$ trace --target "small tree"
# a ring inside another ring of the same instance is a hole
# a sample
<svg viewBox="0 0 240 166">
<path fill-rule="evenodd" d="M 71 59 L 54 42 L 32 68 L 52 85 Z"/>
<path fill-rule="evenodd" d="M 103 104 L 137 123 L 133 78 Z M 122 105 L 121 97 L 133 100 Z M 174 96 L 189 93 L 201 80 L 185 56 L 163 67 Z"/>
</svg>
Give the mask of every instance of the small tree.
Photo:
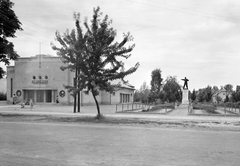
<svg viewBox="0 0 240 166">
<path fill-rule="evenodd" d="M 134 97 L 135 101 L 146 103 L 148 102 L 148 98 L 150 91 L 148 86 L 147 85 L 145 80 L 138 91 L 137 89 L 134 95 L 135 99 Z"/>
<path fill-rule="evenodd" d="M 194 101 L 195 101 L 197 96 L 196 97 L 196 92 L 194 88 L 193 91 L 191 94 L 191 100 Z"/>
<path fill-rule="evenodd" d="M 168 79 L 167 77 L 166 82 L 163 88 L 163 90 L 165 94 L 165 99 L 169 101 L 170 102 L 182 101 L 181 100 L 181 89 L 179 83 L 177 81 L 176 77 L 172 76 L 168 76 Z"/>
<path fill-rule="evenodd" d="M 20 56 L 14 51 L 14 47 L 13 43 L 8 41 L 7 38 L 12 38 L 16 37 L 15 34 L 17 30 L 22 30 L 21 26 L 21 22 L 20 22 L 15 14 L 15 13 L 11 8 L 13 7 L 14 3 L 13 3 L 9 0 L 0 0 L 0 62 L 2 62 L 6 65 L 8 65 L 10 64 L 10 60 L 15 60 Z M 3 78 L 4 74 L 5 76 L 5 71 L 0 67 L 0 78 Z"/>
<path fill-rule="evenodd" d="M 95 102 L 97 109 L 98 117 L 101 117 L 100 111 L 99 104 L 96 97 L 99 93 L 100 90 L 104 90 L 110 93 L 117 89 L 122 85 L 119 84 L 112 85 L 110 82 L 111 81 L 119 79 L 124 80 L 124 77 L 136 71 L 139 66 L 139 62 L 133 67 L 127 70 L 124 69 L 124 63 L 117 58 L 123 58 L 127 59 L 131 56 L 130 52 L 134 49 L 135 44 L 128 47 L 124 47 L 126 43 L 132 40 L 130 33 L 124 34 L 123 40 L 119 43 L 114 41 L 116 35 L 116 31 L 112 27 L 108 27 L 112 24 L 109 20 L 107 14 L 102 20 L 101 17 L 100 8 L 98 7 L 92 11 L 94 12 L 91 22 L 91 26 L 89 26 L 87 20 L 85 20 L 84 25 L 87 30 L 84 36 L 85 40 L 84 49 L 81 57 L 78 64 L 78 67 L 80 71 L 77 76 L 77 80 L 78 86 L 65 86 L 74 94 L 84 89 L 88 92 L 91 92 Z"/>
<path fill-rule="evenodd" d="M 149 95 L 150 100 L 155 102 L 157 98 L 158 100 L 159 98 L 159 96 L 162 85 L 162 82 L 163 80 L 161 76 L 161 71 L 160 69 L 156 69 L 152 71 L 151 76 L 151 81 L 150 85 L 151 83 L 150 97 Z"/>
</svg>

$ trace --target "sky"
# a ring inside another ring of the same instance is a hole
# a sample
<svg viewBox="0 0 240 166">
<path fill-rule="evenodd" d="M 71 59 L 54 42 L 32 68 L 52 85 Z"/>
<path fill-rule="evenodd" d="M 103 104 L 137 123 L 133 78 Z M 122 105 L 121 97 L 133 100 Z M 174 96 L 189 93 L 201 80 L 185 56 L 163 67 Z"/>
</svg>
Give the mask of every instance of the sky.
<svg viewBox="0 0 240 166">
<path fill-rule="evenodd" d="M 124 33 L 130 32 L 134 39 L 129 45 L 135 43 L 136 45 L 130 58 L 124 61 L 126 70 L 139 62 L 140 66 L 136 72 L 126 77 L 130 84 L 134 85 L 137 90 L 145 81 L 150 87 L 151 73 L 154 69 L 161 69 L 162 73 L 162 78 L 165 79 L 169 76 L 176 76 L 180 85 L 184 85 L 182 79 L 187 76 L 190 90 L 203 88 L 209 85 L 221 87 L 227 84 L 232 84 L 235 90 L 236 85 L 240 85 L 240 25 L 240 1 L 234 0 L 203 0 L 199 1 L 187 0 L 12 0 L 15 4 L 13 8 L 21 23 L 24 31 L 18 31 L 15 39 L 8 39 L 13 42 L 17 53 L 22 57 L 34 56 L 38 54 L 48 54 L 53 56 L 57 56 L 55 51 L 52 50 L 50 43 L 58 44 L 55 40 L 55 32 L 59 31 L 62 35 L 67 29 L 71 30 L 75 28 L 74 25 L 73 12 L 80 12 L 82 22 L 86 19 L 91 20 L 93 13 L 93 8 L 99 6 L 104 15 L 108 15 L 113 22 L 111 26 L 118 31 L 116 41 L 120 42 Z"/>
</svg>

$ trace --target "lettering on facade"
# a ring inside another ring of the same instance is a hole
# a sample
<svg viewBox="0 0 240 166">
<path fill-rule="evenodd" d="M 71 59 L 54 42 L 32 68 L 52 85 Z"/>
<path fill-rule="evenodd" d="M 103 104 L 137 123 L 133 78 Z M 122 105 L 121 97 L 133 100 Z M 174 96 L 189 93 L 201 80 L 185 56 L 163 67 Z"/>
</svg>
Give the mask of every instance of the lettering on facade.
<svg viewBox="0 0 240 166">
<path fill-rule="evenodd" d="M 35 84 L 47 84 L 48 82 L 48 80 L 32 80 L 32 83 Z"/>
</svg>

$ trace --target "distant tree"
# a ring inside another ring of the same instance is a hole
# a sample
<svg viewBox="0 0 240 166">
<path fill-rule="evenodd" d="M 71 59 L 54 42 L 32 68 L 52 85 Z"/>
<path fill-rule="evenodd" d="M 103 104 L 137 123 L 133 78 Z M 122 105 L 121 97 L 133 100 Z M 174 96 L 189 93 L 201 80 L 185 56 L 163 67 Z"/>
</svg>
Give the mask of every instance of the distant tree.
<svg viewBox="0 0 240 166">
<path fill-rule="evenodd" d="M 15 34 L 17 30 L 23 30 L 21 27 L 21 22 L 20 22 L 12 9 L 12 8 L 14 4 L 9 0 L 0 0 L 0 62 L 2 62 L 6 65 L 8 65 L 10 64 L 10 60 L 15 60 L 20 56 L 14 51 L 14 47 L 13 43 L 8 41 L 7 38 L 12 38 L 16 37 Z M 0 67 L 0 78 L 3 78 L 4 74 L 5 76 L 5 71 Z"/>
<path fill-rule="evenodd" d="M 138 102 L 146 103 L 148 102 L 148 98 L 150 91 L 149 87 L 147 86 L 146 81 L 144 81 L 139 90 L 136 90 L 135 95 L 135 101 L 140 101 Z"/>
<path fill-rule="evenodd" d="M 236 87 L 236 92 L 240 92 L 240 86 L 238 84 Z"/>
<path fill-rule="evenodd" d="M 212 92 L 213 94 L 217 94 L 217 93 L 219 90 L 220 89 L 216 86 L 213 86 L 212 88 Z"/>
<path fill-rule="evenodd" d="M 229 84 L 226 84 L 224 87 L 224 88 L 226 91 L 227 95 L 229 95 L 233 90 L 233 85 Z"/>
<path fill-rule="evenodd" d="M 159 95 L 159 99 L 163 102 L 165 102 L 167 100 L 167 96 L 165 92 L 163 90 L 161 91 L 160 91 Z"/>
<path fill-rule="evenodd" d="M 191 92 L 191 97 L 190 97 L 192 101 L 195 101 L 196 99 L 197 98 L 195 89 L 194 88 L 192 94 Z"/>
<path fill-rule="evenodd" d="M 199 90 L 199 94 L 198 92 L 197 98 L 199 102 L 208 102 L 212 101 L 213 91 L 211 86 L 207 86 L 206 88 L 200 89 Z"/>
<path fill-rule="evenodd" d="M 224 102 L 229 102 L 229 97 L 230 96 L 226 95 L 226 99 L 225 97 Z"/>
<path fill-rule="evenodd" d="M 139 63 L 127 70 L 124 69 L 124 63 L 117 58 L 123 58 L 127 59 L 131 56 L 130 52 L 134 49 L 135 44 L 127 47 L 124 46 L 125 44 L 133 39 L 130 33 L 124 34 L 123 39 L 120 43 L 114 41 L 116 37 L 116 30 L 109 26 L 111 25 L 112 21 L 109 21 L 107 14 L 102 20 L 101 18 L 102 14 L 99 7 L 98 7 L 92 11 L 94 12 L 90 27 L 85 19 L 84 25 L 87 30 L 84 36 L 85 40 L 84 49 L 82 57 L 79 61 L 78 65 L 80 71 L 77 76 L 78 84 L 77 86 L 66 86 L 73 94 L 78 92 L 84 89 L 88 92 L 91 92 L 95 102 L 97 109 L 97 117 L 101 117 L 99 104 L 96 97 L 99 93 L 100 89 L 111 93 L 122 85 L 118 84 L 112 85 L 110 82 L 117 79 L 124 80 L 125 76 L 129 75 L 136 71 L 139 66 Z"/>
<path fill-rule="evenodd" d="M 205 93 L 205 100 L 208 102 L 212 101 L 213 91 L 212 92 L 212 88 L 213 87 L 209 86 L 205 88 L 206 92 Z"/>
<path fill-rule="evenodd" d="M 205 100 L 205 93 L 204 89 L 199 89 L 198 92 L 197 98 L 199 102 L 204 102 Z"/>
<path fill-rule="evenodd" d="M 152 71 L 151 76 L 151 84 L 150 82 L 151 86 L 150 95 L 149 99 L 154 102 L 159 98 L 159 94 L 162 86 L 162 82 L 163 80 L 161 75 L 161 71 L 160 69 L 156 69 Z"/>
<path fill-rule="evenodd" d="M 240 86 L 236 86 L 236 90 L 232 92 L 231 97 L 231 101 L 235 102 L 239 102 L 240 100 Z"/>
<path fill-rule="evenodd" d="M 168 77 L 165 82 L 166 82 L 163 87 L 164 95 L 166 96 L 164 96 L 166 101 L 171 102 L 181 101 L 181 88 L 178 82 L 177 81 L 176 77 L 172 76 L 168 76 Z"/>
<path fill-rule="evenodd" d="M 232 91 L 231 100 L 234 102 L 239 102 L 240 100 L 240 91 L 234 91 L 233 93 Z"/>
<path fill-rule="evenodd" d="M 216 98 L 217 103 L 218 103 L 222 102 L 222 98 L 221 97 L 217 95 Z"/>
</svg>

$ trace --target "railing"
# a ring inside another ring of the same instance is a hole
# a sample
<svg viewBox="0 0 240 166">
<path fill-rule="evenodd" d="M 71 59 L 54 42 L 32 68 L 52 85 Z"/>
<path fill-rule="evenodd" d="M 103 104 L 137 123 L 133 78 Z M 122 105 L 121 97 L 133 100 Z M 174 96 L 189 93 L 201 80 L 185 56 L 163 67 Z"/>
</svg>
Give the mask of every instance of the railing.
<svg viewBox="0 0 240 166">
<path fill-rule="evenodd" d="M 124 112 L 142 110 L 150 109 L 151 107 L 151 105 L 142 103 L 119 103 L 121 104 L 116 104 L 116 112 Z"/>
<path fill-rule="evenodd" d="M 220 109 L 225 112 L 226 115 L 228 113 L 226 112 L 236 114 L 240 114 L 240 107 L 239 103 L 235 103 L 229 102 L 227 103 L 217 104 L 217 108 Z"/>
</svg>

